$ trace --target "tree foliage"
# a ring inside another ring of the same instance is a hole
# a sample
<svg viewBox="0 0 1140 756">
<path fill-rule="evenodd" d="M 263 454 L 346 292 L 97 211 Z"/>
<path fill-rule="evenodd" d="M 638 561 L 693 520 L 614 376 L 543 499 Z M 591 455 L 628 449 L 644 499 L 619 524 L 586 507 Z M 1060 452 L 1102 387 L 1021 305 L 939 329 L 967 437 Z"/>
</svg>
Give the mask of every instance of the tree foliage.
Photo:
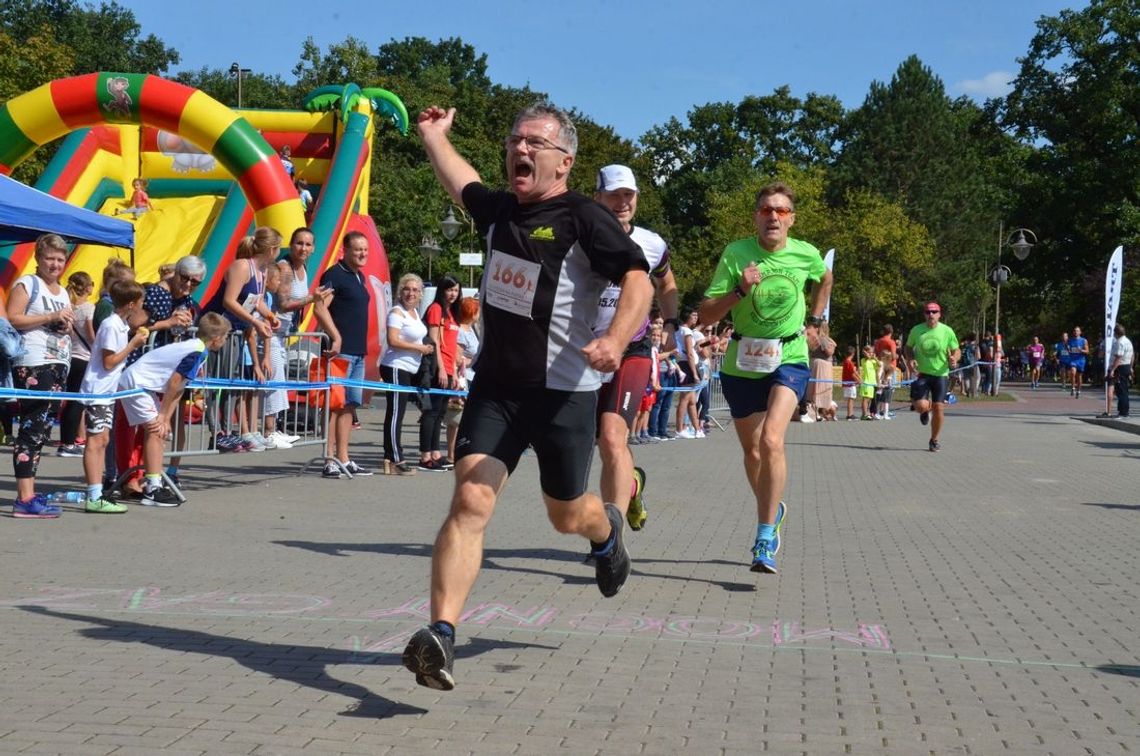
<svg viewBox="0 0 1140 756">
<path fill-rule="evenodd" d="M 1140 68 L 1140 9 L 1135 0 L 1093 0 L 1082 11 L 1066 10 L 1053 17 L 1042 17 L 1001 114 L 1002 123 L 1026 143 L 1034 144 L 1022 196 L 1022 216 L 1034 218 L 1034 227 L 1042 241 L 1026 271 L 1041 288 L 1058 279 L 1066 283 L 1052 305 L 1071 322 L 1098 317 L 1102 299 L 1092 295 L 1103 288 L 1104 270 L 1111 252 L 1118 244 L 1126 245 L 1126 295 L 1122 302 L 1122 319 L 1136 323 L 1140 310 L 1140 266 Z"/>
<path fill-rule="evenodd" d="M 559 103 L 576 117 L 580 146 L 569 186 L 589 195 L 599 167 L 616 161 L 634 167 L 641 190 L 638 220 L 667 239 L 684 301 L 698 301 L 726 242 L 752 233 L 751 208 L 757 187 L 777 177 L 799 192 L 796 236 L 837 251 L 833 334 L 851 340 L 889 319 L 904 328 L 924 299 L 937 298 L 960 331 L 992 324 L 994 293 L 986 278 L 999 253 L 1014 275 L 1002 291 L 1002 326 L 1013 343 L 1098 319 L 1106 259 L 1116 244 L 1125 244 L 1125 286 L 1120 319 L 1135 324 L 1140 313 L 1140 17 L 1135 0 L 1089 0 L 1083 8 L 1040 18 L 1009 96 L 981 104 L 948 97 L 940 78 L 915 55 L 902 61 L 889 82 L 873 82 L 861 106 L 848 112 L 832 94 L 796 95 L 785 85 L 732 102 L 707 102 L 650 129 L 635 144 L 582 114 L 583 103 Z M 388 89 L 402 98 L 412 117 L 433 103 L 458 109 L 452 140 L 489 185 L 505 182 L 503 140 L 520 108 L 547 95 L 529 87 L 508 87 L 492 81 L 487 56 L 459 38 L 408 37 L 379 43 L 350 36 L 323 49 L 309 38 L 300 46 L 290 80 L 253 72 L 242 77 L 242 106 L 256 108 L 298 108 L 304 94 L 322 85 L 351 83 Z M 8 0 L 0 6 L 0 101 L 56 78 L 105 69 L 165 74 L 179 59 L 178 52 L 141 28 L 131 12 L 113 2 L 89 3 L 78 0 Z M 430 234 L 445 248 L 432 271 L 466 277 L 456 253 L 478 246 L 470 230 L 447 243 L 438 225 L 451 202 L 435 179 L 418 138 L 379 124 L 373 145 L 371 210 L 384 237 L 394 274 L 428 268 L 416 247 Z M 237 105 L 237 78 L 223 68 L 177 72 L 177 78 L 229 105 Z M 1039 242 L 1026 262 L 1014 261 L 1002 236 L 1016 226 L 1035 230 Z M 41 171 L 50 147 L 19 167 L 17 176 L 29 182 Z"/>
<path fill-rule="evenodd" d="M 49 28 L 56 43 L 72 50 L 73 60 L 69 75 L 98 71 L 144 72 L 162 74 L 181 59 L 178 52 L 168 47 L 152 33 L 144 36 L 133 12 L 113 2 L 103 2 L 97 7 L 72 0 L 6 0 L 0 7 L 0 28 L 17 40 L 28 39 Z"/>
</svg>

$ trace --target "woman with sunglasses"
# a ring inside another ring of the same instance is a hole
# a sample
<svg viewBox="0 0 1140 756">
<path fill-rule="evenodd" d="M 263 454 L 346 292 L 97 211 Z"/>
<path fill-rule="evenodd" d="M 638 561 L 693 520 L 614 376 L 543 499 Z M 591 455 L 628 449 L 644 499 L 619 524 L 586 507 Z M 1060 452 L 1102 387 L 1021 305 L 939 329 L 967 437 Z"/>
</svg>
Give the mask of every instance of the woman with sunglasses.
<svg viewBox="0 0 1140 756">
<path fill-rule="evenodd" d="M 201 310 L 193 295 L 206 276 L 206 266 L 200 258 L 188 254 L 176 262 L 173 276 L 145 287 L 143 307 L 147 317 L 147 326 L 154 335 L 154 346 L 158 347 L 181 340 L 189 327 L 196 322 Z M 129 362 L 133 362 L 142 354 L 141 350 L 137 356 L 133 353 Z"/>
<path fill-rule="evenodd" d="M 186 255 L 178 260 L 174 267 L 174 274 L 168 279 L 144 286 L 143 315 L 146 319 L 144 325 L 152 332 L 151 344 L 136 349 L 126 358 L 128 367 L 142 357 L 149 350 L 182 340 L 190 327 L 198 320 L 202 310 L 192 295 L 204 279 L 207 269 L 205 263 L 195 255 Z M 113 452 L 117 471 L 122 472 L 143 463 L 143 435 L 128 423 L 121 407 L 117 405 L 114 426 Z M 138 472 L 122 483 L 124 492 L 131 494 L 141 493 L 142 472 Z M 179 460 L 171 459 L 170 470 L 176 472 Z"/>
</svg>

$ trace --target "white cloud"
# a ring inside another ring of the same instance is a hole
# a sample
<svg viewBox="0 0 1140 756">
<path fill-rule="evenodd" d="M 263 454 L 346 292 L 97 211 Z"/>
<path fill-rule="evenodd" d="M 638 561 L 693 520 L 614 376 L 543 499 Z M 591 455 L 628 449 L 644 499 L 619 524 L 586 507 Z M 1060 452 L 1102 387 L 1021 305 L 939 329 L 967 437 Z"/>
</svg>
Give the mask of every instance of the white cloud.
<svg viewBox="0 0 1140 756">
<path fill-rule="evenodd" d="M 988 73 L 979 79 L 969 79 L 958 82 L 954 87 L 965 94 L 980 98 L 1001 97 L 1010 92 L 1015 75 L 1007 71 L 998 70 Z"/>
</svg>

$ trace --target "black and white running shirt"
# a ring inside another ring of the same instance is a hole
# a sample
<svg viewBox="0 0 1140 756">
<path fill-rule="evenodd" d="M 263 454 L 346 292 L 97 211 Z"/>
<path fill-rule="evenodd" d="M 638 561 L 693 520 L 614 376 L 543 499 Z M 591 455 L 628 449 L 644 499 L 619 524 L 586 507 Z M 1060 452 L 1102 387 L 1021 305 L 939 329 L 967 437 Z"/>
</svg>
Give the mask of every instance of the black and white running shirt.
<svg viewBox="0 0 1140 756">
<path fill-rule="evenodd" d="M 480 183 L 471 183 L 462 192 L 463 203 L 486 238 L 488 255 L 481 284 L 483 343 L 475 365 L 476 381 L 568 391 L 595 391 L 601 384 L 601 374 L 591 368 L 580 350 L 594 338 L 593 327 L 597 317 L 599 296 L 610 283 L 618 283 L 631 268 L 648 272 L 648 264 L 640 246 L 629 237 L 610 211 L 583 195 L 571 191 L 539 203 L 521 205 L 512 193 L 492 191 Z"/>
</svg>

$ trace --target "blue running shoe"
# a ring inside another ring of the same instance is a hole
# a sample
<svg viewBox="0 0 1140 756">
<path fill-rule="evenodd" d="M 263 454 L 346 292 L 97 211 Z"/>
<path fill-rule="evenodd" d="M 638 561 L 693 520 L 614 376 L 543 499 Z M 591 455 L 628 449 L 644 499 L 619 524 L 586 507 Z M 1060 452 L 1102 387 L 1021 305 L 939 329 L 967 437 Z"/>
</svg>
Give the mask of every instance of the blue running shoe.
<svg viewBox="0 0 1140 756">
<path fill-rule="evenodd" d="M 782 525 L 786 514 L 787 508 L 785 503 L 782 501 L 779 503 L 774 524 L 774 536 L 770 543 L 772 555 L 778 553 L 781 545 L 781 538 L 780 534 Z"/>
<path fill-rule="evenodd" d="M 753 555 L 751 571 L 759 573 L 776 574 L 777 570 L 775 554 L 771 541 L 764 539 L 758 539 L 753 549 Z"/>
<path fill-rule="evenodd" d="M 24 519 L 54 519 L 60 517 L 62 510 L 60 506 L 51 502 L 44 495 L 36 494 L 26 501 L 17 499 L 13 506 L 13 517 Z"/>
</svg>

